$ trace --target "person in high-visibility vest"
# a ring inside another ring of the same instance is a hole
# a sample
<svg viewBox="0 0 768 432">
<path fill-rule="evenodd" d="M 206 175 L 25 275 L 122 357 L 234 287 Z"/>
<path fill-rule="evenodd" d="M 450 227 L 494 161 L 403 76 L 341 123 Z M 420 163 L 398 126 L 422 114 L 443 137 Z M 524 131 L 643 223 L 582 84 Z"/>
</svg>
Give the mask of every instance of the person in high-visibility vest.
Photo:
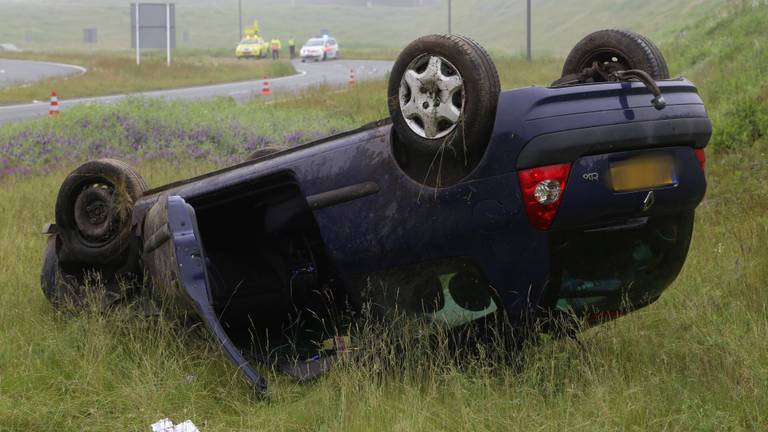
<svg viewBox="0 0 768 432">
<path fill-rule="evenodd" d="M 291 36 L 288 42 L 289 46 L 290 56 L 291 59 L 295 59 L 296 57 L 296 52 L 295 41 L 293 37 L 294 36 Z"/>
<path fill-rule="evenodd" d="M 279 52 L 281 48 L 281 41 L 277 38 L 273 38 L 271 41 L 272 59 L 275 60 L 279 59 Z"/>
</svg>

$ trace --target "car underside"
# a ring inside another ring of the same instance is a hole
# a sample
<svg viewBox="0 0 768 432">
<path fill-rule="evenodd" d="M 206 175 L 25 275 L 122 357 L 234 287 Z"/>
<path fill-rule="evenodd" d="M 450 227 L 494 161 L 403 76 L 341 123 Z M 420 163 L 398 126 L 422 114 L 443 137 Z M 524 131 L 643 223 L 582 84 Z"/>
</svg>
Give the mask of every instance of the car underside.
<svg viewBox="0 0 768 432">
<path fill-rule="evenodd" d="M 108 160 L 91 161 L 80 168 L 62 184 L 43 271 L 43 290 L 55 305 L 78 297 L 78 284 L 88 272 L 101 271 L 114 298 L 121 298 L 113 282 L 128 274 L 145 275 L 148 289 L 131 292 L 160 300 L 205 323 L 233 361 L 262 393 L 267 383 L 251 365 L 252 360 L 272 364 L 302 379 L 326 371 L 330 357 L 316 355 L 330 339 L 332 351 L 367 304 L 381 316 L 395 310 L 450 329 L 499 315 L 514 328 L 555 316 L 596 324 L 653 303 L 674 280 L 684 264 L 691 238 L 695 211 L 706 190 L 703 150 L 711 134 L 711 125 L 695 86 L 684 78 L 670 79 L 661 53 L 650 41 L 635 33 L 607 31 L 580 44 L 568 58 L 562 78 L 549 87 L 533 87 L 501 92 L 493 62 L 473 40 L 457 36 L 426 36 L 404 50 L 392 71 L 389 88 L 390 119 L 298 147 L 256 155 L 252 160 L 199 177 L 152 189 L 126 164 Z M 636 43 L 642 55 L 617 49 L 616 38 Z"/>
</svg>

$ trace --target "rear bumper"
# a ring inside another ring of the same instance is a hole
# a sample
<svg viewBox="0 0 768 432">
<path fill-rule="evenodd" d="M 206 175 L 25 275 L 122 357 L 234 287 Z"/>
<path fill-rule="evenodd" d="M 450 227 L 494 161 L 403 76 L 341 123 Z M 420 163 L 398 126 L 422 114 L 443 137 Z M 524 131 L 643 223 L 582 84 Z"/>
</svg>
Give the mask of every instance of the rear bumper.
<svg viewBox="0 0 768 432">
<path fill-rule="evenodd" d="M 688 146 L 696 148 L 705 148 L 712 134 L 712 126 L 709 118 L 697 118 L 683 118 L 637 122 L 600 126 L 543 134 L 531 140 L 521 151 L 517 163 L 517 168 L 522 169 L 574 161 L 583 156 L 623 151 L 675 146 Z"/>
</svg>

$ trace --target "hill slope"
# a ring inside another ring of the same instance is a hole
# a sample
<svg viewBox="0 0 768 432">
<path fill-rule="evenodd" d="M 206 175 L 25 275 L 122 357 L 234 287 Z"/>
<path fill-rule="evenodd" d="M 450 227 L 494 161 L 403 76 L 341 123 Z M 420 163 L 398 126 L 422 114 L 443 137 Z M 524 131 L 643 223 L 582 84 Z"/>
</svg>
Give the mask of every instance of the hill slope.
<svg viewBox="0 0 768 432">
<path fill-rule="evenodd" d="M 259 18 L 265 35 L 286 38 L 293 34 L 301 41 L 325 28 L 336 34 L 345 48 L 387 47 L 397 49 L 419 35 L 447 31 L 447 0 L 424 2 L 425 7 L 400 7 L 382 6 L 378 1 L 360 2 L 371 7 L 323 4 L 307 0 L 243 0 L 243 25 Z M 723 6 L 728 0 L 535 0 L 534 5 L 534 46 L 538 54 L 548 53 L 562 55 L 582 36 L 592 30 L 609 27 L 629 28 L 655 36 L 666 34 Z M 82 43 L 82 28 L 98 28 L 99 42 L 95 48 L 128 49 L 130 45 L 130 25 L 127 0 L 80 0 L 76 2 L 57 0 L 0 0 L 0 41 L 34 49 L 82 49 L 91 48 Z M 474 37 L 491 49 L 508 53 L 520 53 L 525 45 L 525 0 L 453 0 L 454 32 Z M 181 48 L 232 48 L 238 37 L 238 1 L 176 0 L 177 34 Z"/>
<path fill-rule="evenodd" d="M 765 78 L 768 74 L 768 33 L 764 30 L 768 19 L 768 6 L 752 7 L 750 1 L 743 1 L 741 10 L 726 16 L 716 17 L 701 21 L 680 31 L 681 37 L 666 44 L 664 50 L 673 74 L 683 74 L 695 81 L 706 102 L 714 124 L 713 145 L 719 150 L 740 150 L 768 137 L 768 83 Z"/>
</svg>

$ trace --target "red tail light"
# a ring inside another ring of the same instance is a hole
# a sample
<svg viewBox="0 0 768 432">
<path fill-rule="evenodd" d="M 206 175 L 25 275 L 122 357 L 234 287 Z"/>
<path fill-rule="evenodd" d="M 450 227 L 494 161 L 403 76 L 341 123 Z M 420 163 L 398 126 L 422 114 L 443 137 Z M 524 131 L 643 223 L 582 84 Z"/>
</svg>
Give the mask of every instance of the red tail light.
<svg viewBox="0 0 768 432">
<path fill-rule="evenodd" d="M 523 195 L 523 199 L 530 222 L 536 229 L 545 230 L 550 227 L 562 200 L 571 167 L 571 163 L 561 164 L 523 170 L 518 173 Z"/>
<path fill-rule="evenodd" d="M 693 150 L 700 164 L 703 171 L 705 171 L 706 167 L 706 156 L 705 152 L 703 148 L 698 148 Z"/>
</svg>

